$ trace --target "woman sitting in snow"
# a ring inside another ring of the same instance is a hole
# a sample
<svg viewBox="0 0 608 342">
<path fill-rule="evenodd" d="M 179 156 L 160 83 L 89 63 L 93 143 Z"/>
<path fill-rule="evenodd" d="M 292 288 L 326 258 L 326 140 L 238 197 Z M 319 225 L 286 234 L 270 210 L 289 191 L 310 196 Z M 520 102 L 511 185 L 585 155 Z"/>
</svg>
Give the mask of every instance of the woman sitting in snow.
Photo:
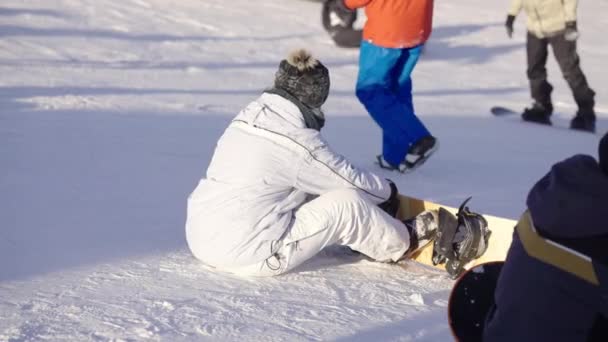
<svg viewBox="0 0 608 342">
<path fill-rule="evenodd" d="M 320 134 L 325 118 L 321 108 L 329 95 L 330 77 L 326 67 L 304 50 L 296 50 L 280 63 L 273 86 L 243 109 L 232 121 L 218 142 L 206 174 L 188 199 L 186 234 L 188 244 L 193 254 L 207 265 L 229 272 L 246 275 L 271 276 L 288 272 L 330 245 L 344 245 L 373 259 L 384 262 L 395 262 L 405 258 L 432 240 L 440 224 L 436 211 L 428 211 L 405 223 L 394 218 L 399 204 L 396 187 L 394 183 L 373 173 L 357 168 L 342 156 L 332 151 Z"/>
</svg>

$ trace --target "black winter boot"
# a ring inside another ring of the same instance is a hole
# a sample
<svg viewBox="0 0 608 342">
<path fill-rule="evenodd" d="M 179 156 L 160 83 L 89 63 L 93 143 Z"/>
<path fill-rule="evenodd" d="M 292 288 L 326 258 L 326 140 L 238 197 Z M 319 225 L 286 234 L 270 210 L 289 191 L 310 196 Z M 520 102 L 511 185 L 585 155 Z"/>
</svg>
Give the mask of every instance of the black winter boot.
<svg viewBox="0 0 608 342">
<path fill-rule="evenodd" d="M 595 133 L 595 127 L 596 117 L 594 109 L 595 102 L 594 100 L 595 92 L 589 88 L 583 95 L 578 94 L 575 96 L 575 100 L 579 108 L 576 115 L 572 120 L 570 124 L 571 129 L 587 131 L 590 132 Z"/>
<path fill-rule="evenodd" d="M 411 146 L 407 154 L 403 163 L 406 167 L 404 172 L 410 171 L 418 167 L 424 163 L 439 147 L 439 143 L 438 139 L 434 137 L 429 135 L 420 139 Z"/>
<path fill-rule="evenodd" d="M 525 108 L 525 109 L 521 116 L 524 121 L 527 121 L 541 124 L 552 125 L 550 118 L 553 111 L 553 107 L 551 103 L 542 104 L 538 102 L 534 102 L 531 108 Z"/>
<path fill-rule="evenodd" d="M 596 118 L 594 113 L 590 114 L 589 112 L 582 112 L 579 110 L 574 118 L 570 121 L 570 128 L 576 130 L 580 130 L 595 133 L 596 129 L 595 128 Z"/>
</svg>

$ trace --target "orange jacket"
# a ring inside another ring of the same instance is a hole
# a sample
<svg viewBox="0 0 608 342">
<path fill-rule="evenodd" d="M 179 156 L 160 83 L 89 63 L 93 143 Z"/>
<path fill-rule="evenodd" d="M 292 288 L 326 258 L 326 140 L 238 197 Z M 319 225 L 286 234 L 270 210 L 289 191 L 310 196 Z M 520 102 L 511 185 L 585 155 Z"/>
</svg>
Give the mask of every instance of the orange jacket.
<svg viewBox="0 0 608 342">
<path fill-rule="evenodd" d="M 406 48 L 415 46 L 425 42 L 430 35 L 432 28 L 433 0 L 344 0 L 344 3 L 348 8 L 353 9 L 364 7 L 367 18 L 363 32 L 363 39 L 369 41 L 375 45 L 391 48 Z"/>
</svg>

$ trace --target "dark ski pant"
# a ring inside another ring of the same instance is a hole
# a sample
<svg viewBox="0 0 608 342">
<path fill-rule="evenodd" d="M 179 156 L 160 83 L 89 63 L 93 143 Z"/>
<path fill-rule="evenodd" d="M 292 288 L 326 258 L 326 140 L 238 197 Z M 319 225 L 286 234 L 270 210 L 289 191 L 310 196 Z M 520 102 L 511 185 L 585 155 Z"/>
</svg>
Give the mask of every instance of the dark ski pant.
<svg viewBox="0 0 608 342">
<path fill-rule="evenodd" d="M 528 64 L 527 75 L 530 83 L 531 95 L 536 102 L 546 105 L 551 103 L 551 92 L 553 88 L 547 80 L 547 74 L 546 65 L 548 54 L 548 46 L 550 45 L 561 71 L 571 90 L 574 98 L 579 108 L 583 112 L 593 111 L 595 93 L 589 86 L 580 66 L 580 60 L 576 48 L 576 41 L 569 41 L 565 39 L 564 34 L 559 34 L 549 37 L 543 38 L 539 38 L 528 31 L 527 38 L 527 60 Z"/>
<path fill-rule="evenodd" d="M 561 342 L 608 341 L 606 316 L 602 315 L 608 300 L 602 296 L 600 289 L 572 275 L 557 269 L 529 256 L 525 251 L 516 233 L 514 233 L 513 242 L 508 253 L 506 262 L 501 271 L 495 293 L 495 306 L 488 315 L 484 330 L 484 341 L 499 342 L 516 341 L 523 342 L 542 341 Z"/>
</svg>

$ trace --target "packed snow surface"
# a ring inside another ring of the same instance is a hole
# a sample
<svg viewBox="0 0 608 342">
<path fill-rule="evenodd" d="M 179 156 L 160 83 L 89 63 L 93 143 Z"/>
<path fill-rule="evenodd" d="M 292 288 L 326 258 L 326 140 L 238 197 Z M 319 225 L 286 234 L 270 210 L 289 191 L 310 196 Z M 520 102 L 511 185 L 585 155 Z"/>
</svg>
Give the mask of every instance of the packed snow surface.
<svg viewBox="0 0 608 342">
<path fill-rule="evenodd" d="M 358 69 L 358 50 L 336 48 L 320 25 L 320 3 L 307 1 L 187 0 L 4 0 L 0 5 L 0 307 L 0 341 L 192 341 L 288 341 L 321 340 L 354 341 L 444 341 L 452 339 L 445 312 L 452 281 L 442 273 L 411 262 L 401 266 L 375 263 L 333 247 L 292 273 L 274 278 L 244 278 L 217 272 L 198 262 L 188 251 L 184 236 L 185 200 L 207 168 L 217 138 L 235 114 L 271 84 L 279 61 L 295 48 L 306 47 L 331 69 L 332 90 L 325 108 L 327 119 L 325 134 L 332 147 L 358 165 L 395 180 L 401 192 L 454 206 L 471 195 L 470 209 L 515 219 L 524 210 L 527 191 L 555 162 L 577 153 L 596 155 L 598 135 L 524 124 L 514 118 L 494 118 L 488 113 L 492 105 L 504 105 L 520 110 L 530 102 L 525 71 L 525 15 L 517 18 L 514 39 L 507 39 L 504 26 L 508 1 L 436 1 L 434 32 L 413 75 L 416 112 L 441 141 L 441 149 L 418 171 L 405 175 L 379 170 L 373 161 L 380 148 L 380 132 L 353 93 Z M 605 44 L 608 2 L 581 0 L 579 8 L 579 52 L 583 69 L 597 94 L 598 132 L 608 130 L 608 51 Z M 548 75 L 555 88 L 556 124 L 565 125 L 577 109 L 552 55 Z"/>
</svg>

